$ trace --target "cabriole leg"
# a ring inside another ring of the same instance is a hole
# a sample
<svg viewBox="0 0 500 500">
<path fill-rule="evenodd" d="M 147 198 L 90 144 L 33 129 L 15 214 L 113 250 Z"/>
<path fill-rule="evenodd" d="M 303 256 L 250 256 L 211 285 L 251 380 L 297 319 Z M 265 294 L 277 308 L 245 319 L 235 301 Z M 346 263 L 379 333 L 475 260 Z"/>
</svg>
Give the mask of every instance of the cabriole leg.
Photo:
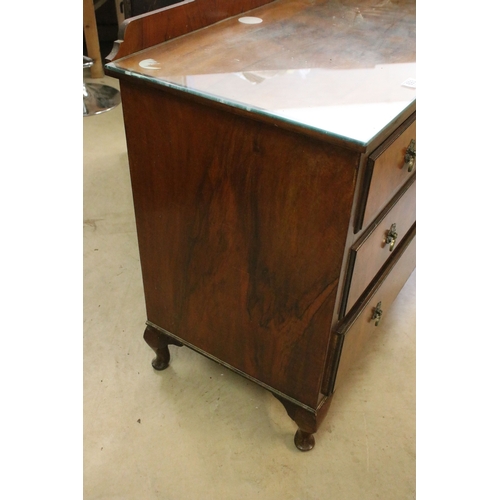
<svg viewBox="0 0 500 500">
<path fill-rule="evenodd" d="M 275 395 L 276 398 L 282 403 L 291 419 L 297 424 L 298 428 L 294 438 L 294 443 L 298 450 L 303 451 L 309 451 L 313 449 L 315 445 L 315 439 L 314 435 L 327 413 L 331 402 L 331 398 L 326 399 L 322 405 L 315 412 L 309 411 L 298 405 L 288 400 Z"/>
<path fill-rule="evenodd" d="M 168 367 L 170 360 L 170 354 L 168 346 L 170 344 L 178 346 L 182 346 L 182 344 L 175 339 L 151 326 L 149 324 L 144 331 L 144 339 L 148 345 L 152 348 L 156 355 L 152 362 L 153 368 L 157 370 L 163 370 Z"/>
</svg>

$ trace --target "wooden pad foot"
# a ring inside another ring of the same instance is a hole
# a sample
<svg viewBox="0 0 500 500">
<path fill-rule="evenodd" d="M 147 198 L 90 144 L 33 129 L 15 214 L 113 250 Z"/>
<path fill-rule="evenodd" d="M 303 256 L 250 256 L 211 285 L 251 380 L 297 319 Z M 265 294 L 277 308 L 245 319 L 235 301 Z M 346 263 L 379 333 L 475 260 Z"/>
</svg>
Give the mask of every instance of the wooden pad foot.
<svg viewBox="0 0 500 500">
<path fill-rule="evenodd" d="M 152 365 L 154 369 L 159 371 L 167 368 L 170 361 L 170 354 L 168 346 L 170 344 L 179 346 L 183 345 L 175 339 L 151 326 L 149 324 L 144 331 L 144 339 L 148 345 L 152 348 L 156 355 L 156 356 L 152 361 Z"/>
<path fill-rule="evenodd" d="M 301 451 L 309 451 L 313 449 L 315 445 L 315 441 L 314 434 L 303 431 L 300 429 L 298 429 L 295 435 L 294 440 L 295 446 Z"/>
<path fill-rule="evenodd" d="M 301 451 L 309 451 L 313 449 L 315 445 L 315 439 L 314 435 L 327 413 L 331 402 L 331 398 L 325 399 L 316 410 L 308 410 L 291 401 L 274 394 L 277 399 L 282 403 L 291 419 L 298 425 L 298 429 L 295 435 L 294 440 L 295 446 Z"/>
</svg>

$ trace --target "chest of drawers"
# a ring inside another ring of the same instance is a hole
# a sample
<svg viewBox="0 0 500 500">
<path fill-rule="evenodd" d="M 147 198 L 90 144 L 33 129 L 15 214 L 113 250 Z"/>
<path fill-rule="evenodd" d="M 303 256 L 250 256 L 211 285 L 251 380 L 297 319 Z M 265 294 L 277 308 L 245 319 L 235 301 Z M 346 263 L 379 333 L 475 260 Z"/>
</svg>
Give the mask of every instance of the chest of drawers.
<svg viewBox="0 0 500 500">
<path fill-rule="evenodd" d="M 332 394 L 380 321 L 415 267 L 416 116 L 414 89 L 401 85 L 405 79 L 414 76 L 414 3 L 404 2 L 376 7 L 367 2 L 333 1 L 246 1 L 239 6 L 254 11 L 235 11 L 234 2 L 219 2 L 217 11 L 209 0 L 180 4 L 130 21 L 122 30 L 124 36 L 105 71 L 120 80 L 147 314 L 144 338 L 157 355 L 152 364 L 158 370 L 169 366 L 169 345 L 187 346 L 273 392 L 299 427 L 294 442 L 303 452 L 314 447 L 314 436 L 332 401 Z M 376 50 L 369 44 L 376 38 Z"/>
</svg>

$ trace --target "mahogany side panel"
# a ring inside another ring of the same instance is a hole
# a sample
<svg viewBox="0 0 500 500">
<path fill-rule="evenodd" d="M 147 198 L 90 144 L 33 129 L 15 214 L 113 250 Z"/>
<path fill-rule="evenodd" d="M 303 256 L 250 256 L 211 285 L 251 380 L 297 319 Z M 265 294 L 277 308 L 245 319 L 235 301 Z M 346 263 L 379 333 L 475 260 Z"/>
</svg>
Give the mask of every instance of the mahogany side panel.
<svg viewBox="0 0 500 500">
<path fill-rule="evenodd" d="M 139 87 L 124 80 L 120 83 L 122 96 L 148 320 L 178 337 L 290 397 L 312 408 L 316 408 L 323 375 L 342 260 L 355 188 L 358 154 L 281 129 L 200 104 L 154 88 Z"/>
<path fill-rule="evenodd" d="M 112 61 L 185 34 L 216 23 L 222 20 L 272 2 L 273 0 L 188 0 L 148 13 L 133 17 L 126 20 L 121 24 L 118 35 L 118 39 L 114 44 L 112 51 L 106 58 L 106 62 Z"/>
</svg>

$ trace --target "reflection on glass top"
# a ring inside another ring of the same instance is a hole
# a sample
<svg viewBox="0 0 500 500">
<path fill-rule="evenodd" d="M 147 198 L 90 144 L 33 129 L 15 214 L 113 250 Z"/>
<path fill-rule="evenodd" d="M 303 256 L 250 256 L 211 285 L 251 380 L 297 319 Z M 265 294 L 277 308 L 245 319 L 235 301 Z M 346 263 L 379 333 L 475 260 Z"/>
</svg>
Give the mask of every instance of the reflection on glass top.
<svg viewBox="0 0 500 500">
<path fill-rule="evenodd" d="M 109 69 L 143 78 L 164 86 L 176 88 L 233 106 L 291 122 L 329 134 L 365 144 L 415 100 L 416 65 L 415 60 L 415 6 L 412 0 L 355 1 L 351 0 L 279 0 L 263 7 L 124 58 L 108 65 Z"/>
</svg>

